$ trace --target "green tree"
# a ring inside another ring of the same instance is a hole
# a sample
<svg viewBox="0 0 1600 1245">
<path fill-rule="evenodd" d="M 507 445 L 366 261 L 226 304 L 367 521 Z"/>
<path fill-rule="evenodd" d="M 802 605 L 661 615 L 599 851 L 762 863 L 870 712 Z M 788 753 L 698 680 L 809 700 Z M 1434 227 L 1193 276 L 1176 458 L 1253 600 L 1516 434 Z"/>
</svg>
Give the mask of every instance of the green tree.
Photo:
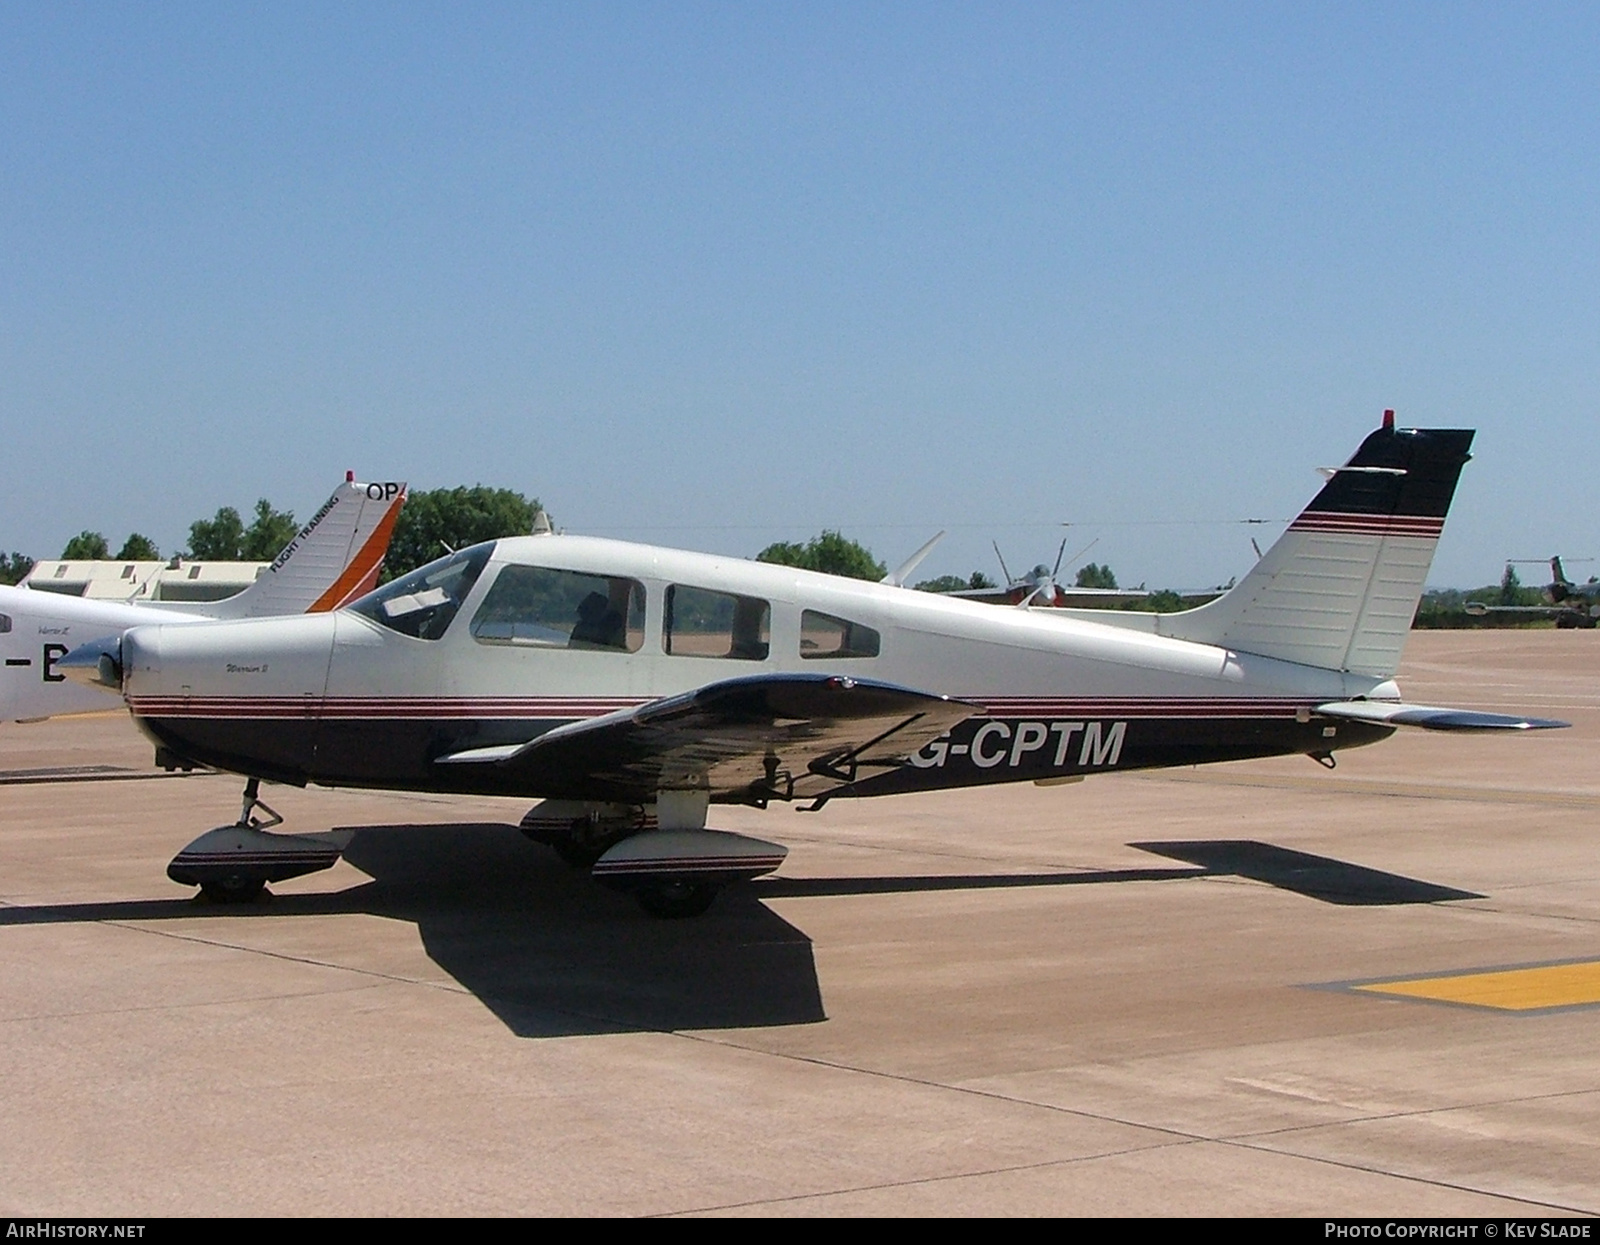
<svg viewBox="0 0 1600 1245">
<path fill-rule="evenodd" d="M 14 585 L 20 582 L 34 566 L 34 559 L 14 551 L 8 555 L 0 552 L 0 583 Z"/>
<path fill-rule="evenodd" d="M 152 561 L 160 559 L 160 551 L 149 538 L 136 532 L 130 534 L 119 552 L 115 556 L 118 561 Z"/>
<path fill-rule="evenodd" d="M 1516 605 L 1520 603 L 1521 591 L 1520 581 L 1514 566 L 1508 562 L 1505 567 L 1499 591 L 1499 604 L 1506 605 Z"/>
<path fill-rule="evenodd" d="M 867 548 L 834 530 L 826 530 L 803 545 L 792 542 L 775 542 L 756 555 L 756 561 L 792 566 L 847 577 L 872 581 L 881 580 L 887 573 L 886 567 L 875 559 Z"/>
<path fill-rule="evenodd" d="M 267 499 L 261 498 L 256 502 L 253 520 L 247 527 L 237 510 L 232 507 L 221 507 L 210 520 L 198 520 L 190 526 L 190 550 L 186 556 L 198 560 L 231 562 L 246 561 L 259 562 L 272 560 L 298 532 L 299 526 L 292 511 L 276 511 Z"/>
<path fill-rule="evenodd" d="M 239 561 L 270 561 L 298 534 L 299 526 L 292 511 L 276 512 L 266 498 L 262 498 L 256 503 L 255 518 L 245 531 L 241 541 Z"/>
<path fill-rule="evenodd" d="M 1078 569 L 1074 585 L 1081 588 L 1117 589 L 1118 585 L 1114 574 L 1109 565 L 1100 565 L 1092 562 Z"/>
<path fill-rule="evenodd" d="M 972 589 L 991 589 L 997 586 L 987 575 L 980 571 L 974 571 L 971 576 L 965 579 L 957 575 L 945 575 L 937 578 L 919 582 L 913 586 L 918 590 L 943 593 Z"/>
<path fill-rule="evenodd" d="M 238 511 L 231 507 L 221 507 L 211 520 L 198 520 L 191 524 L 188 556 L 194 559 L 212 561 L 242 561 L 241 549 L 244 533 L 244 526 Z"/>
<path fill-rule="evenodd" d="M 530 534 L 541 503 L 512 490 L 491 488 L 479 484 L 469 489 L 463 486 L 410 493 L 396 523 L 383 572 L 385 582 L 444 555 L 449 549 L 458 549 L 487 540 Z"/>
<path fill-rule="evenodd" d="M 85 530 L 69 540 L 61 556 L 63 560 L 103 560 L 109 558 L 108 542 L 102 533 Z"/>
</svg>

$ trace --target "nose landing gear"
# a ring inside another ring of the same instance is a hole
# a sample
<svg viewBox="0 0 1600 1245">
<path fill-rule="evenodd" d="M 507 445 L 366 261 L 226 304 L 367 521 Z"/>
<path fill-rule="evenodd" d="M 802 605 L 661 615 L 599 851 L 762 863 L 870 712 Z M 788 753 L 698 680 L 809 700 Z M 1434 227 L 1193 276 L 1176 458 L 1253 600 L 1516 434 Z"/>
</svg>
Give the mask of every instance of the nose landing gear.
<svg viewBox="0 0 1600 1245">
<path fill-rule="evenodd" d="M 307 835 L 271 834 L 266 831 L 283 823 L 283 818 L 259 797 L 259 780 L 251 777 L 245 786 L 240 815 L 235 823 L 210 830 L 186 846 L 169 864 L 167 872 L 170 879 L 182 885 L 198 886 L 205 897 L 215 902 L 238 904 L 252 901 L 262 894 L 267 884 L 330 868 L 337 862 L 353 836 L 349 831 Z M 267 817 L 256 817 L 257 809 Z"/>
</svg>

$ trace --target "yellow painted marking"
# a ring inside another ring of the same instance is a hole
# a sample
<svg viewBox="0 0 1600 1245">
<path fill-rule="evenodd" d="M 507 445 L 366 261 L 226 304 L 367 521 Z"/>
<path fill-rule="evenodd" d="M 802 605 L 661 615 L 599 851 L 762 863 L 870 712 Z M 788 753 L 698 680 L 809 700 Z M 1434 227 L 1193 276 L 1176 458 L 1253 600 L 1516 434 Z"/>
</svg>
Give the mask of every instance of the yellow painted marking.
<svg viewBox="0 0 1600 1245">
<path fill-rule="evenodd" d="M 1518 1011 L 1600 1004 L 1600 961 L 1585 962 L 1445 976 L 1419 980 L 1368 983 L 1353 988 L 1367 992 L 1434 1000 L 1501 1010 Z"/>
</svg>

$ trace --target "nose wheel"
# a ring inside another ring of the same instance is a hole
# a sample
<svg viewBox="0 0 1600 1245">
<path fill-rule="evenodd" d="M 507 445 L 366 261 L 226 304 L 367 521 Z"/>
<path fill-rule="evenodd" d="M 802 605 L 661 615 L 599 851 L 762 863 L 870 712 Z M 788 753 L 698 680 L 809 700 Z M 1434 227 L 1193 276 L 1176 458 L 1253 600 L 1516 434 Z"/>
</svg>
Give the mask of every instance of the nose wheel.
<svg viewBox="0 0 1600 1245">
<path fill-rule="evenodd" d="M 250 778 L 245 787 L 238 821 L 210 830 L 190 843 L 171 860 L 166 873 L 177 884 L 198 886 L 202 895 L 213 902 L 235 904 L 251 902 L 263 894 L 267 884 L 330 868 L 339 859 L 352 836 L 350 832 L 298 835 L 268 833 L 270 828 L 282 824 L 284 818 L 259 798 L 259 779 Z"/>
<path fill-rule="evenodd" d="M 202 896 L 214 903 L 239 904 L 253 902 L 265 892 L 266 882 L 264 878 L 230 875 L 201 882 L 199 890 Z"/>
</svg>

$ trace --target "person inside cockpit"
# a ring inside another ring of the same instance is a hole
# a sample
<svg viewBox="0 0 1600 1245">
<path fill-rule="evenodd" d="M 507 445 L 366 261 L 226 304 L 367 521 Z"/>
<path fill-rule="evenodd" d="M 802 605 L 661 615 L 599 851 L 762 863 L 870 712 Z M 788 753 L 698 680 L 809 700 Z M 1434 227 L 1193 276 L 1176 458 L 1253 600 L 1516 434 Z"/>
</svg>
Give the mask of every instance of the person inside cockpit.
<svg viewBox="0 0 1600 1245">
<path fill-rule="evenodd" d="M 583 598 L 578 607 L 578 620 L 570 635 L 568 648 L 626 650 L 626 623 L 620 612 L 612 608 L 604 595 L 596 591 Z"/>
</svg>

